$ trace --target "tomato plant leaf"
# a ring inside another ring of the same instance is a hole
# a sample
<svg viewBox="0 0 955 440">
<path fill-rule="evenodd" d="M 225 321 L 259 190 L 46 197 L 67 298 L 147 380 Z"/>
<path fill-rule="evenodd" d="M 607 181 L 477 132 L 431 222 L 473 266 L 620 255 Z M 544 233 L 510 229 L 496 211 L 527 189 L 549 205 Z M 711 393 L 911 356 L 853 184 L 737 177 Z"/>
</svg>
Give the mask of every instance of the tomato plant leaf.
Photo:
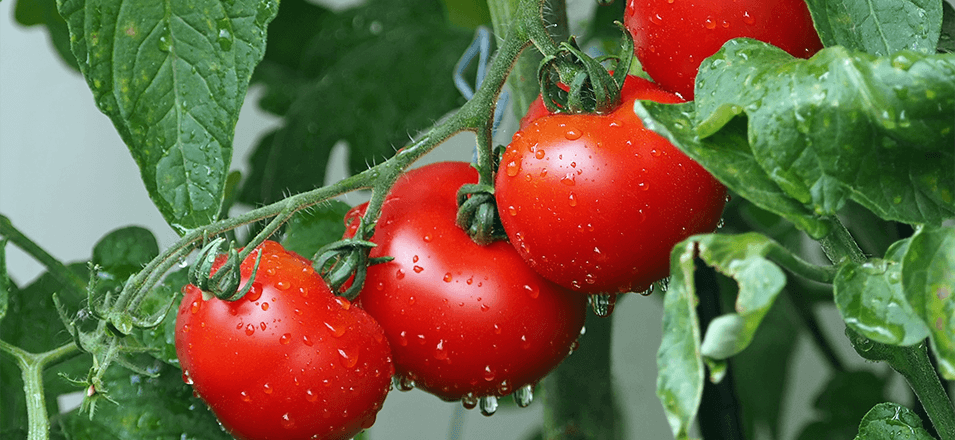
<svg viewBox="0 0 955 440">
<path fill-rule="evenodd" d="M 637 101 L 634 110 L 648 128 L 665 137 L 682 151 L 705 168 L 726 186 L 759 207 L 784 217 L 814 237 L 822 237 L 828 230 L 828 225 L 811 211 L 789 196 L 761 169 L 747 143 L 745 119 L 735 118 L 739 110 L 727 106 L 716 113 L 725 117 L 726 127 L 706 138 L 698 137 L 695 127 L 696 115 L 693 103 L 671 105 L 647 101 Z"/>
<path fill-rule="evenodd" d="M 955 152 L 950 148 L 955 141 L 951 113 L 955 106 L 955 54 L 924 55 L 909 51 L 882 58 L 834 47 L 822 50 L 809 60 L 797 59 L 768 44 L 746 39 L 729 40 L 718 53 L 704 61 L 697 79 L 695 124 L 697 136 L 704 139 L 725 129 L 732 117 L 726 109 L 747 114 L 747 138 L 756 162 L 783 191 L 818 214 L 826 215 L 835 213 L 852 199 L 885 219 L 909 223 L 938 224 L 955 213 Z"/>
<path fill-rule="evenodd" d="M 658 374 L 657 379 L 657 395 L 662 404 L 674 436 L 679 440 L 688 439 L 688 430 L 698 410 L 702 397 L 704 374 L 704 365 L 700 351 L 700 327 L 696 309 L 697 299 L 695 294 L 694 263 L 696 244 L 691 238 L 676 245 L 671 253 L 670 263 L 671 271 L 669 288 L 664 298 L 663 337 L 657 355 Z"/>
<path fill-rule="evenodd" d="M 255 77 L 265 85 L 265 96 L 260 103 L 266 110 L 285 117 L 284 125 L 261 140 L 252 154 L 250 172 L 238 199 L 246 203 L 266 203 L 281 199 L 286 194 L 307 191 L 324 184 L 326 167 L 333 147 L 342 140 L 348 145 L 348 171 L 355 173 L 394 154 L 395 149 L 409 142 L 410 137 L 465 101 L 453 86 L 452 68 L 471 40 L 470 31 L 449 25 L 437 0 L 374 0 L 361 7 L 336 13 L 324 12 L 313 6 L 297 6 L 311 21 L 295 31 L 297 53 L 287 49 L 274 59 L 268 52 Z M 296 22 L 280 13 L 273 31 L 278 32 Z"/>
<path fill-rule="evenodd" d="M 902 288 L 909 303 L 928 328 L 932 350 L 936 355 L 941 373 L 947 380 L 955 380 L 955 297 L 955 229 L 950 227 L 934 228 L 924 227 L 911 237 L 902 262 L 901 278 Z"/>
<path fill-rule="evenodd" d="M 806 0 L 821 40 L 826 47 L 839 45 L 854 50 L 862 51 L 875 55 L 887 55 L 903 50 L 913 50 L 925 53 L 935 53 L 942 19 L 942 2 L 935 0 Z"/>
<path fill-rule="evenodd" d="M 757 233 L 749 233 L 738 235 L 713 234 L 694 237 L 700 258 L 721 273 L 734 279 L 740 285 L 735 307 L 736 313 L 721 315 L 710 322 L 701 346 L 701 354 L 706 357 L 716 359 L 725 359 L 735 355 L 748 346 L 759 325 L 786 283 L 786 276 L 778 266 L 766 258 L 775 242 Z"/>
<path fill-rule="evenodd" d="M 912 345 L 925 339 L 929 334 L 928 328 L 906 299 L 902 289 L 901 276 L 901 264 L 895 261 L 879 260 L 872 260 L 861 264 L 848 263 L 840 268 L 833 283 L 836 306 L 846 324 L 868 338 L 881 343 L 895 345 Z"/>
<path fill-rule="evenodd" d="M 922 421 L 919 416 L 909 409 L 894 403 L 887 402 L 875 405 L 863 418 L 859 427 L 859 432 L 854 440 L 933 440 L 934 438 L 923 428 Z"/>
<path fill-rule="evenodd" d="M 469 29 L 474 29 L 482 25 L 488 25 L 492 22 L 488 2 L 483 0 L 442 0 L 445 11 L 447 11 L 449 22 L 454 25 Z"/>
<path fill-rule="evenodd" d="M 136 226 L 129 226 L 111 231 L 94 245 L 92 263 L 96 264 L 125 279 L 127 277 L 138 272 L 155 257 L 159 254 L 158 242 L 152 233 L 147 229 Z"/>
<path fill-rule="evenodd" d="M 295 252 L 307 258 L 311 258 L 322 246 L 341 239 L 345 231 L 344 216 L 349 210 L 350 206 L 340 201 L 332 200 L 315 207 L 299 212 L 292 216 L 287 225 L 282 243 L 287 250 Z"/>
<path fill-rule="evenodd" d="M 73 69 L 79 70 L 77 62 L 70 49 L 70 35 L 66 23 L 57 11 L 56 0 L 17 0 L 14 13 L 16 21 L 25 26 L 41 25 L 46 27 L 49 33 L 51 42 L 54 48 L 64 62 Z"/>
<path fill-rule="evenodd" d="M 140 168 L 141 177 L 150 196 L 165 218 L 179 232 L 208 223 L 216 218 L 222 200 L 227 170 L 231 161 L 234 130 L 253 68 L 262 57 L 265 47 L 265 29 L 279 8 L 276 0 L 267 0 L 138 2 L 134 4 L 117 0 L 58 0 L 59 13 L 65 18 L 70 31 L 72 51 L 101 111 L 110 118 Z"/>
<path fill-rule="evenodd" d="M 122 440 L 136 440 L 147 438 L 169 440 L 190 438 L 215 439 L 232 439 L 221 427 L 213 414 L 199 398 L 193 396 L 192 388 L 184 383 L 178 368 L 157 362 L 152 370 L 159 375 L 152 378 L 134 374 L 119 368 L 110 369 L 103 381 L 113 399 L 122 405 L 107 403 L 98 405 L 92 421 L 88 415 L 74 411 L 57 417 L 54 425 L 71 440 L 97 439 Z"/>
<path fill-rule="evenodd" d="M 951 53 L 955 52 L 955 6 L 954 6 L 947 2 L 943 2 L 942 6 L 943 12 L 943 17 L 941 27 L 941 33 L 938 46 L 938 52 L 943 53 Z"/>
<path fill-rule="evenodd" d="M 867 409 L 884 401 L 886 382 L 870 371 L 838 371 L 833 373 L 827 384 L 822 388 L 814 403 L 819 418 L 804 427 L 796 440 L 837 439 L 846 439 L 852 437 L 859 430 L 859 420 L 865 416 Z"/>
</svg>

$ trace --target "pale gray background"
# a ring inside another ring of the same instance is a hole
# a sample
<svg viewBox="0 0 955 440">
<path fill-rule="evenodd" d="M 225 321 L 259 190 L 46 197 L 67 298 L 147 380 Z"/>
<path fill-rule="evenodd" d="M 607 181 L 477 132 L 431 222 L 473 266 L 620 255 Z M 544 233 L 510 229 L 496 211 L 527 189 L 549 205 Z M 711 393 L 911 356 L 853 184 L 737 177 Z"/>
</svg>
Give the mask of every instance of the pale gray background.
<svg viewBox="0 0 955 440">
<path fill-rule="evenodd" d="M 68 68 L 53 51 L 46 31 L 40 27 L 25 28 L 15 23 L 13 13 L 14 1 L 0 1 L 0 211 L 36 242 L 63 261 L 87 260 L 96 241 L 115 228 L 131 225 L 142 225 L 155 233 L 164 248 L 177 238 L 152 204 L 140 180 L 137 167 L 107 117 L 98 112 L 83 77 Z M 661 338 L 661 300 L 632 296 L 617 306 L 614 334 L 614 369 L 631 439 L 672 439 L 661 407 L 655 395 L 655 354 Z M 459 405 L 445 402 L 419 391 L 406 392 L 391 392 L 371 432 L 371 439 L 488 439 L 521 440 L 541 424 L 542 410 L 538 402 L 523 410 L 503 411 L 487 419 L 476 410 L 463 413 L 462 429 L 451 433 L 452 419 Z M 785 424 L 783 438 L 792 438 L 803 421 L 813 418 L 812 398 L 826 382 L 820 357 L 808 340 L 800 339 L 795 357 L 797 364 L 788 379 L 797 392 L 781 404 L 783 413 L 793 415 Z M 233 169 L 245 170 L 248 154 L 260 135 L 277 124 L 277 119 L 258 110 L 255 103 L 260 91 L 252 88 L 236 129 Z M 26 285 L 40 273 L 41 267 L 13 246 L 8 247 L 9 269 L 18 285 Z M 469 160 L 474 139 L 464 136 L 425 158 L 429 162 L 441 159 Z M 329 167 L 329 179 L 341 178 L 344 157 L 338 149 Z M 837 341 L 843 329 L 833 308 L 822 311 L 831 318 L 828 332 Z M 846 355 L 850 365 L 884 371 L 880 366 L 864 363 L 855 355 Z M 590 10 L 593 0 L 569 0 L 576 12 Z M 359 195 L 351 197 L 352 204 L 362 199 Z M 845 343 L 840 350 L 852 353 Z"/>
</svg>

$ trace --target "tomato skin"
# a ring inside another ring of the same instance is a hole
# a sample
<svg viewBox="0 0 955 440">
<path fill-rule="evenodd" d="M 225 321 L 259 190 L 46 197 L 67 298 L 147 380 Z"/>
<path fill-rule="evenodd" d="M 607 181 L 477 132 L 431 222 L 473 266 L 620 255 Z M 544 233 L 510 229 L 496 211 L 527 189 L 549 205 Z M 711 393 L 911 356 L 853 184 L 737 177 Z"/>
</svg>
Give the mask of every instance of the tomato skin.
<svg viewBox="0 0 955 440">
<path fill-rule="evenodd" d="M 213 298 L 204 301 L 200 290 L 191 284 L 183 288 L 184 296 L 178 312 L 176 326 L 176 349 L 183 371 L 183 378 L 209 406 L 229 433 L 239 439 L 349 439 L 372 424 L 389 390 L 393 373 L 390 350 L 380 326 L 366 313 L 343 298 L 335 297 L 307 259 L 285 250 L 278 243 L 267 241 L 261 245 L 262 257 L 251 292 L 238 301 L 230 302 Z M 246 283 L 253 268 L 256 252 L 241 264 L 242 284 Z M 225 260 L 221 256 L 214 270 Z"/>
<path fill-rule="evenodd" d="M 531 270 L 509 244 L 499 241 L 483 247 L 475 244 L 467 234 L 454 224 L 457 208 L 455 193 L 462 184 L 477 182 L 477 173 L 468 163 L 437 163 L 409 171 L 395 185 L 385 201 L 372 240 L 379 245 L 372 249 L 371 256 L 394 256 L 394 261 L 369 267 L 366 282 L 358 298 L 359 305 L 379 320 L 393 348 L 396 374 L 414 381 L 415 386 L 446 400 L 508 394 L 522 386 L 535 383 L 567 356 L 580 333 L 586 313 L 586 299 L 545 280 Z M 347 225 L 366 210 L 362 204 L 345 217 Z"/>
<path fill-rule="evenodd" d="M 632 110 L 634 99 L 647 99 L 666 102 L 679 102 L 679 97 L 662 91 L 651 82 L 632 76 L 626 80 L 630 85 L 619 108 L 607 115 L 549 115 L 532 121 L 515 135 L 504 153 L 495 183 L 495 192 L 502 223 L 511 242 L 528 264 L 546 278 L 562 286 L 586 293 L 610 293 L 647 290 L 651 283 L 669 274 L 669 255 L 673 245 L 692 234 L 710 232 L 716 228 L 725 202 L 725 187 L 661 136 L 646 129 Z"/>
<path fill-rule="evenodd" d="M 649 76 L 666 89 L 678 93 L 687 100 L 694 100 L 694 82 L 700 64 L 705 58 L 715 54 L 726 41 L 740 37 L 752 38 L 775 45 L 796 57 L 808 58 L 821 49 L 822 44 L 814 27 L 811 16 L 804 0 L 629 0 L 625 10 L 624 24 L 634 37 L 635 54 Z"/>
</svg>

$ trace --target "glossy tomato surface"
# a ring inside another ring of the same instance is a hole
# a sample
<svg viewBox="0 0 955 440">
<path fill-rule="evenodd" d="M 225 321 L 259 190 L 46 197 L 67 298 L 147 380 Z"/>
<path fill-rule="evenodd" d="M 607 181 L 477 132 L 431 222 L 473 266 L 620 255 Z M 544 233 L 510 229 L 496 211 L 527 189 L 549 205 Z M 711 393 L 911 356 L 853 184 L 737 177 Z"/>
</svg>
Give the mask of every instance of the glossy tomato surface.
<svg viewBox="0 0 955 440">
<path fill-rule="evenodd" d="M 371 256 L 394 256 L 394 261 L 371 266 L 363 289 L 358 298 L 359 305 L 380 322 L 393 348 L 396 374 L 418 387 L 447 400 L 506 395 L 523 386 L 536 383 L 568 355 L 584 324 L 586 298 L 552 284 L 532 271 L 507 242 L 497 242 L 481 247 L 454 223 L 457 210 L 455 193 L 462 184 L 477 182 L 477 172 L 467 163 L 439 163 L 409 171 L 395 185 L 385 201 L 372 241 L 379 245 L 372 250 Z M 352 211 L 345 220 L 354 220 L 364 212 L 364 205 Z"/>
<path fill-rule="evenodd" d="M 726 41 L 740 37 L 748 37 L 772 44 L 797 57 L 807 58 L 823 48 L 804 0 L 629 0 L 625 11 L 624 22 L 634 39 L 635 53 L 648 75 L 665 89 L 678 93 L 687 100 L 694 100 L 694 85 L 697 72 L 702 61 L 717 52 Z"/>
<path fill-rule="evenodd" d="M 262 257 L 251 291 L 239 301 L 229 302 L 214 298 L 204 299 L 201 291 L 193 285 L 186 285 L 176 324 L 176 349 L 183 371 L 183 378 L 210 407 L 227 430 L 238 439 L 349 439 L 373 423 L 390 387 L 393 371 L 390 350 L 380 327 L 368 314 L 341 298 L 334 297 L 308 260 L 285 250 L 277 243 L 268 241 L 261 245 Z M 241 264 L 242 284 L 246 284 L 256 258 L 254 253 Z"/>
<path fill-rule="evenodd" d="M 549 115 L 531 121 L 515 135 L 504 153 L 495 184 L 496 197 L 502 222 L 511 242 L 528 264 L 546 278 L 568 288 L 587 293 L 612 293 L 643 290 L 669 273 L 669 254 L 674 244 L 693 234 L 711 232 L 716 229 L 725 201 L 725 188 L 701 167 L 660 136 L 646 129 L 632 110 L 634 99 L 649 99 L 662 102 L 679 102 L 680 98 L 639 77 L 628 77 L 624 100 L 618 109 L 608 115 Z"/>
</svg>

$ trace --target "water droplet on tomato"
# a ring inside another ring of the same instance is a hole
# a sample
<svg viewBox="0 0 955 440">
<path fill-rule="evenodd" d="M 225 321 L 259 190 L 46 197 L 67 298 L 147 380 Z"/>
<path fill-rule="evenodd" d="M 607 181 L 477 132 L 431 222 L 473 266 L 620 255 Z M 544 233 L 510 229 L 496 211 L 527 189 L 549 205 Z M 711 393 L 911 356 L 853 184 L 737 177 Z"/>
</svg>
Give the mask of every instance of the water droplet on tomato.
<svg viewBox="0 0 955 440">
<path fill-rule="evenodd" d="M 571 172 L 572 173 L 567 173 L 565 176 L 560 179 L 560 182 L 568 186 L 574 186 L 576 182 L 575 183 L 576 176 L 575 174 Z"/>
<path fill-rule="evenodd" d="M 284 280 L 280 280 L 275 283 L 275 287 L 279 290 L 286 290 L 290 287 L 290 283 L 288 281 Z"/>
<path fill-rule="evenodd" d="M 658 25 L 662 24 L 663 20 L 662 16 L 659 14 L 655 14 L 654 16 L 650 17 L 650 20 L 652 24 Z"/>
<path fill-rule="evenodd" d="M 707 29 L 712 30 L 716 28 L 716 23 L 713 19 L 712 17 L 707 17 L 704 23 L 704 25 Z"/>
<path fill-rule="evenodd" d="M 509 177 L 513 177 L 517 175 L 520 171 L 521 166 L 518 162 L 514 161 L 509 161 L 505 166 L 505 172 Z"/>
<path fill-rule="evenodd" d="M 259 326 L 263 331 L 266 330 L 267 326 L 265 322 L 260 322 Z"/>
<path fill-rule="evenodd" d="M 184 324 L 182 327 L 182 331 L 184 332 L 188 332 L 191 330 L 191 326 L 188 324 Z"/>
<path fill-rule="evenodd" d="M 670 277 L 667 277 L 663 278 L 657 282 L 660 288 L 660 291 L 665 293 L 669 290 Z"/>
<path fill-rule="evenodd" d="M 287 429 L 291 429 L 295 427 L 295 423 L 294 422 L 290 417 L 288 413 L 285 413 L 281 418 L 280 422 L 283 428 Z"/>
<path fill-rule="evenodd" d="M 536 158 L 540 160 L 545 158 L 546 152 L 545 154 L 545 150 L 541 149 L 536 149 L 536 151 L 534 151 L 535 157 Z"/>
<path fill-rule="evenodd" d="M 423 267 L 415 265 L 413 268 L 413 271 L 416 273 L 421 273 L 424 269 Z"/>
<path fill-rule="evenodd" d="M 403 279 L 405 275 L 404 271 L 401 269 L 397 269 L 395 276 L 396 279 L 399 280 Z"/>
<path fill-rule="evenodd" d="M 291 333 L 284 333 L 280 338 L 280 343 L 284 345 L 290 344 L 292 336 Z"/>
<path fill-rule="evenodd" d="M 246 299 L 251 302 L 257 301 L 261 297 L 262 293 L 262 286 L 258 283 L 253 283 L 253 284 L 249 291 L 245 296 Z"/>
<path fill-rule="evenodd" d="M 273 389 L 269 383 L 265 383 L 263 386 L 263 392 L 268 395 L 272 394 L 273 390 Z"/>
<path fill-rule="evenodd" d="M 340 305 L 343 310 L 349 310 L 351 306 L 351 303 L 347 300 L 349 299 L 342 297 L 336 296 L 332 298 Z"/>
<path fill-rule="evenodd" d="M 508 211 L 509 215 L 514 216 L 516 216 L 518 212 L 517 213 L 517 209 L 512 205 L 508 206 Z"/>
<path fill-rule="evenodd" d="M 358 361 L 358 352 L 350 353 L 347 352 L 343 349 L 338 349 L 338 354 L 339 352 L 341 362 L 344 367 L 349 369 L 354 367 Z"/>
<path fill-rule="evenodd" d="M 577 206 L 577 198 L 575 194 L 571 192 L 569 195 L 568 202 L 571 207 L 573 207 Z"/>
<path fill-rule="evenodd" d="M 200 301 L 196 300 L 191 303 L 191 307 L 190 310 L 192 314 L 196 314 L 200 309 L 201 305 Z"/>
<path fill-rule="evenodd" d="M 527 182 L 531 182 L 533 179 L 530 173 L 526 173 L 528 174 L 525 174 L 525 181 Z"/>
<path fill-rule="evenodd" d="M 240 394 L 240 399 L 245 402 L 249 402 L 252 400 L 250 395 L 245 391 L 241 391 Z"/>
<path fill-rule="evenodd" d="M 725 224 L 725 220 L 721 217 L 718 221 L 716 228 L 719 229 L 723 228 Z"/>
<path fill-rule="evenodd" d="M 326 321 L 324 324 L 328 330 L 332 333 L 333 336 L 337 338 L 343 336 L 348 328 L 344 325 L 338 324 L 333 324 Z"/>
<path fill-rule="evenodd" d="M 449 283 L 452 281 L 453 277 L 451 272 L 448 272 L 444 275 L 443 280 L 444 282 Z"/>
<path fill-rule="evenodd" d="M 318 396 L 310 389 L 305 390 L 306 400 L 309 402 L 316 402 L 318 398 Z"/>
<path fill-rule="evenodd" d="M 528 285 L 524 285 L 523 288 L 530 298 L 535 299 L 539 297 L 539 290 L 540 289 L 535 286 Z"/>
<path fill-rule="evenodd" d="M 516 404 L 521 408 L 525 408 L 531 404 L 533 400 L 533 394 L 534 384 L 529 384 L 519 388 L 514 392 L 513 397 Z M 673 0 L 667 0 L 672 3 Z"/>
<path fill-rule="evenodd" d="M 482 415 L 487 416 L 492 416 L 496 411 L 498 407 L 498 400 L 496 396 L 485 396 L 480 398 L 480 408 Z"/>
<path fill-rule="evenodd" d="M 188 385 L 192 385 L 194 383 L 188 370 L 184 370 L 182 374 L 182 378 L 184 383 Z"/>
<path fill-rule="evenodd" d="M 493 330 L 495 334 L 500 335 L 502 332 L 501 328 L 496 324 L 493 325 Z"/>
<path fill-rule="evenodd" d="M 743 15 L 743 21 L 748 25 L 752 25 L 755 23 L 755 19 L 752 17 L 748 11 L 745 11 Z"/>
<path fill-rule="evenodd" d="M 637 186 L 638 186 L 639 189 L 643 191 L 647 191 L 649 188 L 649 183 L 645 182 L 639 182 Z"/>
<path fill-rule="evenodd" d="M 532 346 L 531 345 L 530 341 L 527 339 L 526 335 L 522 335 L 521 338 L 521 345 L 524 350 L 528 349 Z"/>
<path fill-rule="evenodd" d="M 591 296 L 590 299 L 593 310 L 596 315 L 600 317 L 608 317 L 613 311 L 616 300 L 617 294 L 613 293 L 603 293 L 601 294 L 596 294 Z"/>
<path fill-rule="evenodd" d="M 490 306 L 486 304 L 482 304 L 480 308 L 482 312 L 487 312 L 490 308 Z"/>
<path fill-rule="evenodd" d="M 652 283 L 647 289 L 639 293 L 643 296 L 648 296 L 652 294 L 654 290 L 654 286 Z"/>
<path fill-rule="evenodd" d="M 405 331 L 401 331 L 399 335 L 398 344 L 403 347 L 408 345 L 407 336 L 407 332 Z"/>
<path fill-rule="evenodd" d="M 248 324 L 245 329 L 245 332 L 247 336 L 250 336 L 254 334 L 255 330 L 255 326 L 252 324 Z"/>
<path fill-rule="evenodd" d="M 396 378 L 394 386 L 401 391 L 409 391 L 415 388 L 415 383 L 413 379 L 407 376 L 401 376 Z"/>
<path fill-rule="evenodd" d="M 724 29 L 729 28 L 730 25 L 728 21 L 724 20 L 722 20 L 721 23 L 721 25 Z"/>
<path fill-rule="evenodd" d="M 261 308 L 263 311 L 267 311 L 269 308 L 270 307 L 268 302 L 264 302 L 261 304 Z"/>
<path fill-rule="evenodd" d="M 494 380 L 496 375 L 489 365 L 487 365 L 484 371 L 484 377 L 485 381 L 490 382 Z"/>
<path fill-rule="evenodd" d="M 431 242 L 433 238 L 430 234 L 425 234 L 427 235 L 424 235 L 422 239 L 423 239 L 424 242 Z"/>
<path fill-rule="evenodd" d="M 466 409 L 470 410 L 476 407 L 478 403 L 479 398 L 471 393 L 464 395 L 461 400 L 462 406 Z"/>
<path fill-rule="evenodd" d="M 447 351 L 444 347 L 444 341 L 445 340 L 441 339 L 436 346 L 435 351 L 434 357 L 438 360 L 445 361 L 448 359 L 448 355 Z"/>
<path fill-rule="evenodd" d="M 315 344 L 305 335 L 303 335 L 303 341 L 304 345 L 308 346 L 312 346 Z"/>
<path fill-rule="evenodd" d="M 412 263 L 417 263 L 419 261 L 419 257 L 418 255 L 414 255 L 412 261 L 414 262 Z"/>
</svg>

